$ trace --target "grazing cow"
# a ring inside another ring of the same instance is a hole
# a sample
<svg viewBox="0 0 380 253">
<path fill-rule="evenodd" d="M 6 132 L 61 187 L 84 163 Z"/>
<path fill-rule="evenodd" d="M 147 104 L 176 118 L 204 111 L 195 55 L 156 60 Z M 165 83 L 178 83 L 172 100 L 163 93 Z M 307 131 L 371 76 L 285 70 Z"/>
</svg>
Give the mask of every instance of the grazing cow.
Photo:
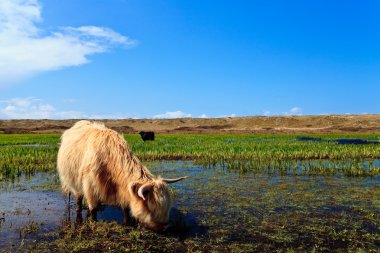
<svg viewBox="0 0 380 253">
<path fill-rule="evenodd" d="M 155 178 L 131 151 L 123 136 L 99 123 L 82 120 L 78 122 L 71 128 L 65 131 L 61 138 L 61 145 L 59 149 L 57 163 L 59 175 L 63 191 L 68 194 L 72 193 L 77 202 L 77 211 L 81 214 L 83 196 L 86 200 L 88 205 L 88 213 L 95 220 L 97 208 L 100 203 L 118 205 L 123 209 L 123 223 L 127 222 L 128 207 L 134 218 L 145 226 L 155 231 L 162 231 L 168 226 L 171 200 L 167 183 L 174 183 L 187 177 L 173 179 Z"/>
<path fill-rule="evenodd" d="M 150 131 L 146 132 L 144 131 L 140 131 L 139 133 L 141 137 L 144 142 L 148 140 L 154 140 L 155 136 L 154 132 Z"/>
</svg>

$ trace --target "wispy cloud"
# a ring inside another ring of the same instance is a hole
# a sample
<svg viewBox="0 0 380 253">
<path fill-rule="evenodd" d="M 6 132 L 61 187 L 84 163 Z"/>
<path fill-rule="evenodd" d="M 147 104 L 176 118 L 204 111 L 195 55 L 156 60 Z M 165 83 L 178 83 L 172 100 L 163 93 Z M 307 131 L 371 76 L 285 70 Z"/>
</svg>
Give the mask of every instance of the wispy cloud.
<svg viewBox="0 0 380 253">
<path fill-rule="evenodd" d="M 271 114 L 272 113 L 268 110 L 264 110 L 263 113 L 264 116 L 270 116 Z"/>
<path fill-rule="evenodd" d="M 295 116 L 299 116 L 303 115 L 303 111 L 302 108 L 298 107 L 294 107 L 286 111 L 280 113 L 276 112 L 272 112 L 268 110 L 263 110 L 262 114 L 260 115 L 267 116 L 286 116 L 290 116 L 294 115 Z"/>
<path fill-rule="evenodd" d="M 154 115 L 153 118 L 158 118 L 156 119 L 165 118 L 181 118 L 192 117 L 192 115 L 187 113 L 185 113 L 181 111 L 176 111 L 172 112 L 168 112 L 161 114 Z"/>
<path fill-rule="evenodd" d="M 55 70 L 67 67 L 82 65 L 89 62 L 87 57 L 90 55 L 105 52 L 114 46 L 119 46 L 130 47 L 136 45 L 136 42 L 108 28 L 92 26 L 70 27 L 64 27 L 58 28 L 51 32 L 42 30 L 38 27 L 38 23 L 42 23 L 41 12 L 42 8 L 39 0 L 0 0 L 0 87 L 7 85 L 12 82 L 21 78 L 42 72 Z"/>
<path fill-rule="evenodd" d="M 32 97 L 26 98 L 13 98 L 8 100 L 4 100 L 0 101 L 0 118 L 5 119 L 40 119 L 51 118 L 52 115 L 56 114 L 56 109 L 51 105 L 39 99 Z"/>
<path fill-rule="evenodd" d="M 302 115 L 302 109 L 299 107 L 295 107 L 291 108 L 288 112 L 284 112 L 283 115 L 294 115 L 298 116 Z"/>
<path fill-rule="evenodd" d="M 42 99 L 34 97 L 28 97 L 24 98 L 15 98 L 0 100 L 0 119 L 121 119 L 132 118 L 137 119 L 142 117 L 136 114 L 126 113 L 115 113 L 105 114 L 89 113 L 73 110 L 60 110 L 54 105 Z M 191 114 L 180 111 L 176 111 L 172 112 L 168 112 L 148 117 L 146 118 L 166 119 L 192 117 Z M 72 104 L 75 103 L 75 99 L 67 99 L 68 103 Z M 207 118 L 207 114 L 202 114 L 196 118 Z M 67 104 L 65 99 L 64 99 L 62 103 Z"/>
<path fill-rule="evenodd" d="M 172 112 L 168 112 L 161 114 L 154 115 L 152 118 L 161 119 L 165 119 L 184 118 L 212 118 L 231 117 L 236 117 L 236 114 L 227 115 L 213 116 L 215 117 L 209 116 L 204 113 L 198 116 L 192 116 L 192 114 L 183 112 L 181 111 L 174 111 Z"/>
<path fill-rule="evenodd" d="M 59 110 L 51 104 L 41 99 L 33 97 L 29 97 L 25 98 L 14 98 L 6 100 L 0 100 L 0 119 L 115 119 L 132 118 L 132 115 L 120 113 L 108 114 L 90 114 L 78 111 L 72 110 L 69 111 Z"/>
<path fill-rule="evenodd" d="M 222 118 L 231 117 L 237 117 L 237 115 L 233 113 L 234 114 L 226 115 L 222 115 L 218 116 L 218 118 Z"/>
</svg>

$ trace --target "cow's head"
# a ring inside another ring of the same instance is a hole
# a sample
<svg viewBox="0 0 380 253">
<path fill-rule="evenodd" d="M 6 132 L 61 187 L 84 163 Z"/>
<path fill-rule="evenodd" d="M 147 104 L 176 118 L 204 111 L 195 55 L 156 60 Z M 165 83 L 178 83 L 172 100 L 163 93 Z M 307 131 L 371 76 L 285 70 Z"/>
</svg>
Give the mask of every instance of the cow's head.
<svg viewBox="0 0 380 253">
<path fill-rule="evenodd" d="M 145 226 L 155 231 L 162 231 L 166 229 L 169 223 L 169 214 L 171 206 L 171 198 L 167 184 L 177 182 L 188 177 L 183 177 L 175 179 L 166 179 L 160 178 L 147 182 L 135 182 L 130 185 L 130 189 L 132 197 L 130 205 L 130 208 L 132 216 Z"/>
</svg>

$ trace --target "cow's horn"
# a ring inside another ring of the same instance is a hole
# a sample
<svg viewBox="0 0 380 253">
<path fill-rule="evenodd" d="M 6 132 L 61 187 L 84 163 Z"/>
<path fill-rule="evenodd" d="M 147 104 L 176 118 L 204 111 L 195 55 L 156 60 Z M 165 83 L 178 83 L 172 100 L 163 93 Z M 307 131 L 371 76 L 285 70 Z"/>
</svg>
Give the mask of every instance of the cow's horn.
<svg viewBox="0 0 380 253">
<path fill-rule="evenodd" d="M 183 177 L 182 177 L 174 179 L 167 179 L 163 178 L 162 181 L 168 183 L 168 184 L 177 182 L 187 178 L 189 177 L 187 176 Z"/>
<path fill-rule="evenodd" d="M 138 196 L 144 200 L 147 200 L 145 199 L 145 195 L 148 191 L 149 193 L 153 187 L 153 185 L 149 183 L 145 184 L 139 187 L 138 192 Z"/>
</svg>

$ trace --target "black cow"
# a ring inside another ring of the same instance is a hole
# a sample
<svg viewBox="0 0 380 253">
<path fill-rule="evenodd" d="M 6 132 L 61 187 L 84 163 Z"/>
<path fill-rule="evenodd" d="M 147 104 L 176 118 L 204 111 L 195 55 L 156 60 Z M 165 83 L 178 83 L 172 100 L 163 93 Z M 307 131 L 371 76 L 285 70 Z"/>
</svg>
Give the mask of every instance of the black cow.
<svg viewBox="0 0 380 253">
<path fill-rule="evenodd" d="M 146 131 L 140 131 L 139 133 L 141 137 L 144 142 L 148 140 L 152 140 L 153 141 L 155 137 L 155 135 L 153 131 L 144 132 Z"/>
</svg>

